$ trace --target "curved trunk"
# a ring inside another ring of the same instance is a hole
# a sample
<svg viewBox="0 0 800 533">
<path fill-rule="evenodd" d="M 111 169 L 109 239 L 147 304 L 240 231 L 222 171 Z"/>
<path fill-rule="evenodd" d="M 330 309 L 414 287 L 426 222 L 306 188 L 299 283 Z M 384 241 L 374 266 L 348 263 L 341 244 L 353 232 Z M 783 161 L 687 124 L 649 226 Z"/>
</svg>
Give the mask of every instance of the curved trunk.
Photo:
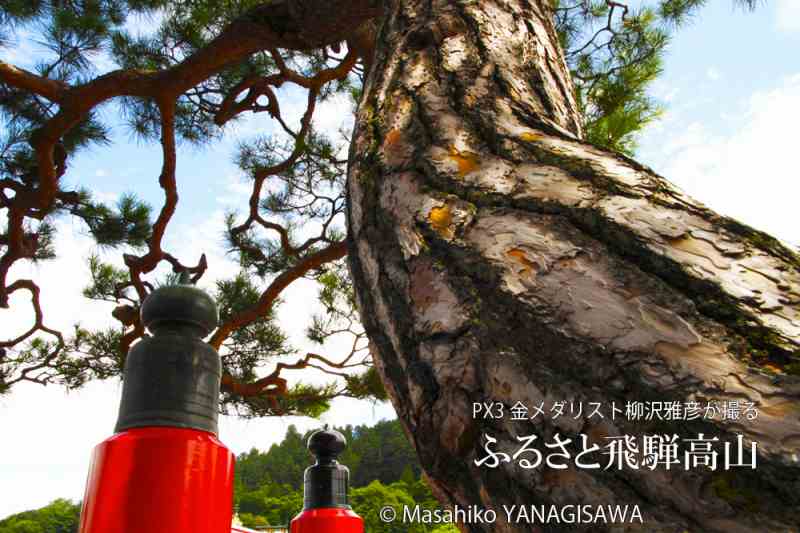
<svg viewBox="0 0 800 533">
<path fill-rule="evenodd" d="M 465 525 L 463 531 L 537 531 L 533 525 L 507 521 L 502 505 L 638 504 L 647 531 L 795 531 L 800 519 L 800 381 L 795 375 L 800 345 L 800 259 L 771 237 L 710 211 L 637 162 L 584 144 L 572 87 L 545 0 L 410 0 L 390 3 L 357 119 L 349 173 L 349 259 L 363 319 L 383 381 L 440 501 L 496 509 L 497 523 Z M 498 440 L 490 449 L 513 454 L 521 446 L 518 436 L 538 435 L 537 447 L 558 435 L 572 439 L 573 458 L 581 435 L 602 446 L 618 435 L 641 436 L 667 433 L 696 439 L 699 433 L 735 443 L 738 433 L 758 445 L 757 468 L 583 469 L 524 468 L 512 461 L 493 468 L 476 466 L 489 436 Z M 625 402 L 735 402 L 759 409 L 756 420 L 718 416 L 689 421 L 627 420 Z M 604 419 L 587 413 L 513 420 L 508 410 L 519 401 L 529 408 L 561 401 L 603 406 Z M 499 419 L 472 418 L 472 403 L 503 402 L 507 416 Z M 543 531 L 582 530 L 574 524 L 544 526 Z M 612 421 L 611 404 L 624 408 Z M 593 531 L 612 529 L 595 523 Z"/>
</svg>

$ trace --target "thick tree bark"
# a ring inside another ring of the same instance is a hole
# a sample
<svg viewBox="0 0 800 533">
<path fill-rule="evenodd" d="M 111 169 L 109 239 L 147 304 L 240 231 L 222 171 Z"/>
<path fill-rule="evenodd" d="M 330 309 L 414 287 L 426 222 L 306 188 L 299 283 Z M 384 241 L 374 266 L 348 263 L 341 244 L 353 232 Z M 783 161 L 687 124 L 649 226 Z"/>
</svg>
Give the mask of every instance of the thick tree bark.
<svg viewBox="0 0 800 533">
<path fill-rule="evenodd" d="M 504 522 L 502 504 L 638 504 L 644 515 L 643 531 L 798 531 L 800 500 L 800 379 L 779 370 L 800 353 L 800 259 L 771 237 L 708 210 L 638 163 L 584 144 L 570 80 L 545 0 L 408 0 L 390 2 L 359 111 L 349 170 L 349 258 L 363 321 L 373 345 L 377 364 L 399 415 L 442 502 L 499 509 L 497 524 L 467 526 L 464 531 L 537 531 L 536 526 Z M 738 433 L 759 444 L 757 470 L 637 470 L 525 469 L 510 462 L 496 469 L 475 466 L 474 460 L 484 456 L 482 433 L 498 438 L 497 450 L 513 453 L 521 444 L 516 437 L 534 433 L 547 441 L 556 433 L 578 440 L 580 433 L 603 445 L 605 436 L 675 433 L 690 439 L 702 433 L 733 441 Z M 730 401 L 752 401 L 759 410 L 758 419 L 660 423 L 580 417 L 476 420 L 470 415 L 472 402 L 523 403 L 530 406 L 559 401 L 624 405 L 626 401 Z M 575 524 L 541 531 L 583 530 Z"/>
</svg>

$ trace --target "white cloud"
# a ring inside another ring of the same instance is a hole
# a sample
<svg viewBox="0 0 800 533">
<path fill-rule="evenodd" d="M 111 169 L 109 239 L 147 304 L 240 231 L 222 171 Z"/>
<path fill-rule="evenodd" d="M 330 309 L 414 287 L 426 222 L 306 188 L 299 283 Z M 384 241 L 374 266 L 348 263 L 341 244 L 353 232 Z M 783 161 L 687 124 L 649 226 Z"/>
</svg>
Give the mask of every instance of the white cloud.
<svg viewBox="0 0 800 533">
<path fill-rule="evenodd" d="M 80 499 L 92 446 L 107 436 L 113 427 L 119 388 L 118 381 L 93 383 L 78 392 L 68 393 L 61 387 L 18 384 L 10 394 L 0 398 L 0 417 L 3 421 L 4 433 L 0 443 L 0 469 L 4 474 L 0 479 L 0 517 L 27 509 L 39 507 L 58 497 Z M 67 331 L 76 322 L 92 327 L 101 327 L 110 321 L 110 304 L 87 302 L 80 294 L 89 277 L 85 259 L 93 252 L 93 244 L 90 238 L 82 234 L 80 224 L 62 220 L 57 223 L 58 238 L 56 242 L 59 259 L 36 265 L 18 263 L 13 267 L 11 279 L 32 278 L 41 286 L 41 301 L 45 314 L 45 325 Z M 0 310 L 3 337 L 21 333 L 31 324 L 32 316 L 28 294 L 12 297 L 10 310 Z"/>
<path fill-rule="evenodd" d="M 226 208 L 237 208 L 241 210 L 248 206 L 248 201 L 252 192 L 252 181 L 242 176 L 238 173 L 234 173 L 224 176 L 220 183 L 215 183 L 209 190 L 209 194 L 215 194 L 217 203 Z"/>
<path fill-rule="evenodd" d="M 111 434 L 116 418 L 116 409 L 120 388 L 119 382 L 115 381 L 92 383 L 80 391 L 69 394 L 59 387 L 24 384 L 17 386 L 9 396 L 0 399 L 0 415 L 5 429 L 0 448 L 0 469 L 3 473 L 0 483 L 0 518 L 16 512 L 43 506 L 56 498 L 63 497 L 78 500 L 82 498 L 92 448 Z"/>
<path fill-rule="evenodd" d="M 99 302 L 86 304 L 80 307 L 80 311 L 76 311 L 75 302 L 84 300 L 81 294 L 88 281 L 88 271 L 87 260 L 92 253 L 97 253 L 93 241 L 84 233 L 85 229 L 82 223 L 74 220 L 61 220 L 56 223 L 57 236 L 55 250 L 59 259 L 35 264 L 21 261 L 14 264 L 10 272 L 10 280 L 32 279 L 38 283 L 41 289 L 40 303 L 45 311 L 45 324 L 56 329 L 67 330 L 77 322 L 90 327 L 98 327 L 107 322 L 111 305 Z M 9 310 L 0 310 L 0 320 L 3 324 L 2 338 L 10 338 L 26 329 L 32 322 L 33 317 L 29 295 L 25 292 L 18 291 L 11 297 Z M 113 260 L 115 256 L 102 254 L 103 260 Z"/>
<path fill-rule="evenodd" d="M 794 244 L 800 243 L 800 226 L 797 222 L 797 199 L 800 195 L 800 173 L 797 169 L 796 125 L 800 119 L 800 74 L 786 78 L 777 88 L 755 92 L 744 104 L 745 111 L 736 123 L 731 123 L 731 131 L 711 131 L 701 123 L 691 121 L 680 134 L 675 135 L 675 128 L 684 123 L 685 113 L 671 122 L 670 127 L 662 128 L 658 133 L 663 136 L 672 132 L 672 137 L 660 144 L 660 149 L 648 153 L 649 164 L 692 196 L 714 209 Z"/>
<path fill-rule="evenodd" d="M 673 88 L 673 89 L 666 93 L 663 97 L 663 99 L 667 102 L 672 102 L 675 98 L 679 92 L 679 88 Z"/>
<path fill-rule="evenodd" d="M 159 9 L 155 11 L 131 14 L 125 21 L 123 29 L 131 33 L 135 36 L 150 35 L 161 26 L 166 16 L 165 10 Z"/>
<path fill-rule="evenodd" d="M 340 93 L 332 96 L 324 102 L 318 104 L 315 110 L 313 118 L 313 124 L 316 129 L 324 133 L 333 139 L 339 138 L 338 132 L 340 128 L 351 129 L 354 122 L 354 109 L 351 98 L 348 95 Z"/>
<path fill-rule="evenodd" d="M 225 132 L 230 138 L 232 143 L 246 141 L 258 136 L 268 135 L 277 131 L 280 127 L 275 119 L 265 112 L 255 113 L 248 112 L 242 113 L 225 125 Z"/>
<path fill-rule="evenodd" d="M 650 88 L 650 92 L 656 99 L 668 102 L 672 102 L 681 90 L 678 87 L 672 84 L 667 83 L 661 79 L 655 79 Z"/>
<path fill-rule="evenodd" d="M 339 131 L 342 127 L 346 130 L 351 129 L 354 121 L 354 109 L 349 96 L 345 94 L 335 94 L 323 102 L 318 102 L 315 107 L 312 122 L 314 128 L 334 140 L 340 139 Z M 275 119 L 271 118 L 268 113 L 261 112 L 256 114 L 250 113 L 243 114 L 226 126 L 226 133 L 232 135 L 232 140 L 245 141 L 255 136 L 278 132 L 283 136 L 283 131 Z M 279 104 L 281 116 L 288 126 L 297 132 L 300 127 L 300 121 L 308 106 L 307 90 L 292 84 L 288 84 L 274 91 Z"/>
<path fill-rule="evenodd" d="M 793 32 L 800 31 L 800 1 L 796 0 L 776 0 L 775 5 L 776 26 L 779 30 L 787 32 Z"/>
<path fill-rule="evenodd" d="M 11 43 L 5 47 L 0 47 L 0 60 L 10 63 L 16 66 L 30 70 L 34 68 L 36 60 L 40 58 L 43 51 L 41 45 L 35 42 L 35 34 L 23 28 L 18 30 L 12 34 Z"/>
<path fill-rule="evenodd" d="M 721 74 L 720 73 L 717 69 L 713 67 L 709 67 L 706 72 L 706 74 L 707 78 L 713 81 L 719 80 L 721 78 Z"/>
</svg>

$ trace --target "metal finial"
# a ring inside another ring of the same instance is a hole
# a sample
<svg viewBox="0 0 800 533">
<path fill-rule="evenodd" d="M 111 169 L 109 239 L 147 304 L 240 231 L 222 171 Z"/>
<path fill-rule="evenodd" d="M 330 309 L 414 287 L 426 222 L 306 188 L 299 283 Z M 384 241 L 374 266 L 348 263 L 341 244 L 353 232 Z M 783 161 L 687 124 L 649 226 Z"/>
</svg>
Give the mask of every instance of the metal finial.
<svg viewBox="0 0 800 533">
<path fill-rule="evenodd" d="M 349 481 L 349 471 L 346 467 L 338 463 L 337 458 L 344 450 L 346 446 L 346 438 L 339 432 L 328 428 L 327 423 L 324 428 L 313 433 L 308 440 L 308 448 L 317 460 L 315 464 L 306 469 L 304 476 L 304 509 L 327 508 L 350 508 L 347 502 Z"/>
</svg>

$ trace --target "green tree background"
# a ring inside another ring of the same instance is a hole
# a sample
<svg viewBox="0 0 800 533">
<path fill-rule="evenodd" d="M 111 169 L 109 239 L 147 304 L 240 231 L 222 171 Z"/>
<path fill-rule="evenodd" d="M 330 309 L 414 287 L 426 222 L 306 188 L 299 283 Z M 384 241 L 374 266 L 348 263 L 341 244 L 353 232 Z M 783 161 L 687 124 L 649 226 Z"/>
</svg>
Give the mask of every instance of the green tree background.
<svg viewBox="0 0 800 533">
<path fill-rule="evenodd" d="M 418 506 L 432 510 L 439 506 L 421 475 L 421 469 L 413 450 L 407 441 L 398 420 L 380 422 L 373 426 L 348 426 L 337 428 L 348 439 L 348 447 L 338 459 L 350 469 L 350 502 L 356 512 L 364 518 L 366 531 L 373 533 L 457 533 L 455 527 L 424 524 L 382 523 L 377 514 L 384 505 L 392 505 L 401 517 L 402 506 Z M 306 447 L 307 435 L 301 434 L 294 425 L 290 425 L 283 441 L 273 445 L 267 451 L 251 450 L 237 457 L 234 497 L 241 522 L 248 527 L 287 524 L 301 510 L 303 503 L 303 471 L 314 461 Z M 59 499 L 40 509 L 22 512 L 0 520 L 0 533 L 74 533 L 78 531 L 80 504 L 64 499 Z"/>
<path fill-rule="evenodd" d="M 79 521 L 80 505 L 65 499 L 57 499 L 45 507 L 35 510 L 27 511 L 10 516 L 0 522 L 0 533 L 72 533 L 77 531 Z"/>
</svg>

